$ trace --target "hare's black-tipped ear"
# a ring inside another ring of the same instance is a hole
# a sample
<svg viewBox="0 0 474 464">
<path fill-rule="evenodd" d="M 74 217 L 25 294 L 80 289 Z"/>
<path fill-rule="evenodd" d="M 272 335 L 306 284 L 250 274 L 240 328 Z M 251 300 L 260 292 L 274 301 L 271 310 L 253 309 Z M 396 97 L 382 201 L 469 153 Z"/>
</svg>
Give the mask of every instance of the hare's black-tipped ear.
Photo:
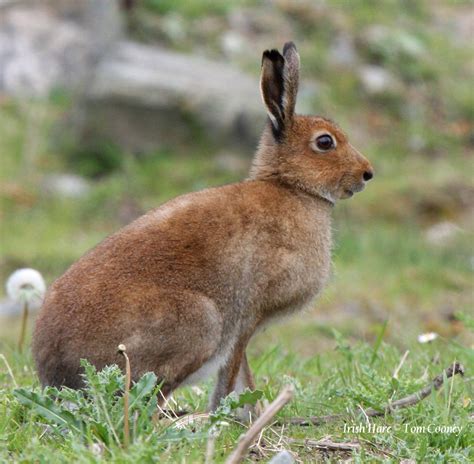
<svg viewBox="0 0 474 464">
<path fill-rule="evenodd" d="M 299 66 L 299 57 L 295 46 L 291 41 L 284 45 L 282 56 L 277 50 L 268 50 L 263 53 L 262 62 L 261 85 L 261 92 L 263 100 L 266 106 L 268 115 L 272 124 L 272 130 L 276 140 L 280 140 L 285 129 L 290 123 L 294 113 L 298 88 Z"/>
<path fill-rule="evenodd" d="M 272 125 L 273 132 L 276 138 L 280 138 L 284 127 L 284 114 L 283 105 L 284 83 L 283 75 L 284 69 L 284 57 L 276 50 L 267 50 L 263 52 L 262 61 L 261 78 L 260 85 L 262 98 Z"/>
</svg>

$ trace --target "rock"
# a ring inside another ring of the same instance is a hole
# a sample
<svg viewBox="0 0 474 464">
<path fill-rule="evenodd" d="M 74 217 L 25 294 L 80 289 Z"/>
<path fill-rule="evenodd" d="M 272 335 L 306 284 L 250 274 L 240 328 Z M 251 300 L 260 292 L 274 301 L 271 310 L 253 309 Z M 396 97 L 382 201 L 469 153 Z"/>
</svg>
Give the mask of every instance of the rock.
<svg viewBox="0 0 474 464">
<path fill-rule="evenodd" d="M 83 84 L 95 62 L 113 40 L 119 35 L 121 28 L 116 2 L 110 2 L 106 0 L 91 0 L 87 2 L 76 2 L 64 0 L 51 1 L 42 3 L 36 1 L 30 5 L 12 3 L 0 6 L 0 91 L 11 95 L 33 97 L 46 97 L 55 88 L 72 89 Z"/>
<path fill-rule="evenodd" d="M 88 89 L 83 108 L 84 112 L 83 142 L 105 139 L 133 152 L 145 152 L 154 150 L 160 146 L 193 141 L 198 129 L 214 142 L 225 142 L 225 146 L 244 147 L 254 147 L 261 131 L 265 117 L 259 93 L 258 76 L 250 77 L 228 64 L 215 62 L 204 58 L 165 50 L 128 41 L 121 41 L 98 65 L 94 76 Z"/>
<path fill-rule="evenodd" d="M 81 176 L 70 174 L 52 174 L 45 177 L 42 183 L 43 192 L 44 191 L 49 194 L 61 197 L 70 198 L 81 198 L 88 194 L 90 190 L 90 184 Z"/>
<path fill-rule="evenodd" d="M 295 461 L 293 456 L 289 451 L 285 450 L 283 450 L 277 454 L 270 460 L 268 464 L 293 464 Z"/>
<path fill-rule="evenodd" d="M 381 66 L 367 65 L 359 68 L 359 78 L 363 88 L 368 95 L 378 95 L 386 93 L 394 94 L 399 93 L 401 86 L 400 82 L 387 70 Z"/>
<path fill-rule="evenodd" d="M 229 30 L 224 33 L 221 38 L 221 46 L 222 50 L 226 56 L 232 56 L 240 54 L 246 49 L 245 44 L 245 39 L 243 35 L 235 31 Z"/>
<path fill-rule="evenodd" d="M 354 66 L 357 62 L 358 57 L 357 54 L 352 37 L 348 34 L 339 34 L 335 39 L 330 48 L 329 53 L 329 61 L 334 65 L 339 66 L 350 67 Z"/>
<path fill-rule="evenodd" d="M 426 238 L 431 244 L 438 245 L 443 245 L 448 243 L 453 240 L 454 237 L 459 234 L 462 230 L 459 226 L 454 223 L 448 221 L 444 221 L 436 224 L 430 227 L 426 232 Z"/>
</svg>

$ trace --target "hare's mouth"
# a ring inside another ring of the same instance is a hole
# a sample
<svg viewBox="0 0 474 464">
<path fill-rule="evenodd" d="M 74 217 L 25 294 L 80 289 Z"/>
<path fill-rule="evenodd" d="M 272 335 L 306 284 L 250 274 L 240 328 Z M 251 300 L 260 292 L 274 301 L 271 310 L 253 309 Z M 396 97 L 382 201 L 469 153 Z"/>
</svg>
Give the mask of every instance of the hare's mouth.
<svg viewBox="0 0 474 464">
<path fill-rule="evenodd" d="M 365 182 L 363 183 L 356 184 L 352 186 L 350 187 L 352 188 L 344 188 L 344 190 L 345 198 L 349 198 L 353 196 L 354 194 L 362 191 L 365 187 Z"/>
</svg>

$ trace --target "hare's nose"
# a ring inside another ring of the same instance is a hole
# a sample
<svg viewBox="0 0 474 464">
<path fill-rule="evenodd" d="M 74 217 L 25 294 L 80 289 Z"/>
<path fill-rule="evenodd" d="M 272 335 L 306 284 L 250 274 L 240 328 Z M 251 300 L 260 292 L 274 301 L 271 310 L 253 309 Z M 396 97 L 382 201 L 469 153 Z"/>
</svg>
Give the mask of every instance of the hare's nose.
<svg viewBox="0 0 474 464">
<path fill-rule="evenodd" d="M 363 177 L 364 181 L 368 181 L 373 178 L 373 171 L 366 171 L 363 173 Z"/>
</svg>

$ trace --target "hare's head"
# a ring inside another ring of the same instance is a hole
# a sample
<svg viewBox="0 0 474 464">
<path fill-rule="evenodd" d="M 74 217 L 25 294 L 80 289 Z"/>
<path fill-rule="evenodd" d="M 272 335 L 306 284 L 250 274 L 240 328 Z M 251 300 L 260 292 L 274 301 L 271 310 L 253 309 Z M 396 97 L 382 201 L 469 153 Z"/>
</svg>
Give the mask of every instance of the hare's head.
<svg viewBox="0 0 474 464">
<path fill-rule="evenodd" d="M 274 179 L 325 199 L 333 204 L 336 200 L 351 197 L 354 193 L 363 190 L 367 181 L 373 177 L 373 170 L 368 160 L 351 145 L 343 131 L 333 122 L 322 117 L 297 115 L 295 111 L 299 74 L 299 56 L 295 46 L 291 41 L 284 45 L 283 55 L 276 50 L 268 50 L 263 53 L 261 80 L 261 94 L 268 113 L 269 121 L 264 131 L 259 148 L 252 166 L 251 177 L 257 179 Z"/>
</svg>

